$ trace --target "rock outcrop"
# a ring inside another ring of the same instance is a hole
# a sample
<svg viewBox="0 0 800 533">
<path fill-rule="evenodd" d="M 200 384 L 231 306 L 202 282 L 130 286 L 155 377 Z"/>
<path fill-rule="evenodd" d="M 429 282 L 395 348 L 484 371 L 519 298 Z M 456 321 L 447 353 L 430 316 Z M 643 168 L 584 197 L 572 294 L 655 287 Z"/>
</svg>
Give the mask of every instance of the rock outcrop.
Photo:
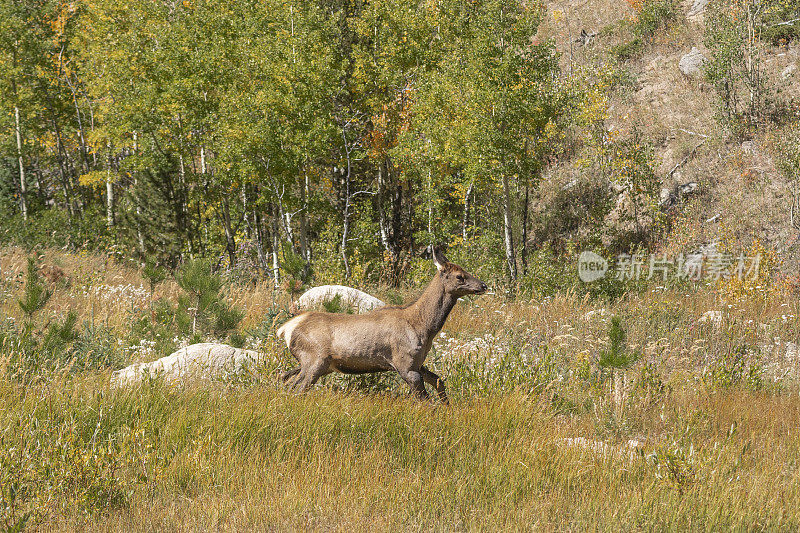
<svg viewBox="0 0 800 533">
<path fill-rule="evenodd" d="M 696 47 L 693 47 L 690 52 L 682 56 L 679 62 L 679 69 L 684 75 L 692 77 L 699 77 L 703 75 L 702 67 L 706 63 L 707 59 L 705 55 Z"/>
</svg>

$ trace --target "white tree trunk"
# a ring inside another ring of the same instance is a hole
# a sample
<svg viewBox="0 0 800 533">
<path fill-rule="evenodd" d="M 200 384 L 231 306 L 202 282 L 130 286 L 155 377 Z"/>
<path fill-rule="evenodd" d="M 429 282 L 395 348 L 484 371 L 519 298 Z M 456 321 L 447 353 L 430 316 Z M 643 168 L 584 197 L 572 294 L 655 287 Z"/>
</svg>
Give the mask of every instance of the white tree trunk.
<svg viewBox="0 0 800 533">
<path fill-rule="evenodd" d="M 279 237 L 279 225 L 273 216 L 272 233 L 272 265 L 274 284 L 275 289 L 280 288 L 280 270 L 278 252 L 278 248 L 280 244 Z"/>
<path fill-rule="evenodd" d="M 134 185 L 136 208 L 136 215 L 137 237 L 140 253 L 142 256 L 142 261 L 144 261 L 145 250 L 145 246 L 141 222 L 141 205 L 140 192 L 138 186 L 138 178 L 134 177 Z M 138 154 L 138 139 L 137 132 L 133 131 L 133 150 L 134 154 Z"/>
<path fill-rule="evenodd" d="M 309 180 L 307 172 L 304 172 L 304 181 L 300 184 L 301 202 L 301 209 L 299 214 L 300 218 L 299 231 L 301 253 L 307 264 L 311 262 L 311 252 L 308 241 L 308 224 L 306 214 L 308 210 Z"/>
<path fill-rule="evenodd" d="M 21 208 L 24 221 L 28 218 L 27 200 L 26 196 L 27 192 L 26 180 L 22 149 L 21 132 L 19 108 L 15 105 L 15 127 L 18 161 L 19 166 L 20 186 Z"/>
<path fill-rule="evenodd" d="M 511 224 L 511 200 L 508 176 L 504 173 L 502 178 L 503 194 L 504 239 L 506 257 L 509 269 L 510 278 L 512 282 L 516 282 L 517 278 L 517 268 L 514 247 L 513 236 L 513 232 Z"/>
<path fill-rule="evenodd" d="M 110 230 L 114 225 L 114 192 L 111 172 L 112 160 L 112 150 L 110 141 L 107 145 L 108 150 L 107 171 L 106 187 L 107 205 L 107 226 Z"/>
<path fill-rule="evenodd" d="M 467 231 L 469 215 L 470 201 L 472 194 L 474 186 L 474 179 L 470 184 L 468 188 L 464 197 L 464 207 L 462 223 L 462 237 L 465 244 L 468 239 L 468 231 Z"/>
</svg>

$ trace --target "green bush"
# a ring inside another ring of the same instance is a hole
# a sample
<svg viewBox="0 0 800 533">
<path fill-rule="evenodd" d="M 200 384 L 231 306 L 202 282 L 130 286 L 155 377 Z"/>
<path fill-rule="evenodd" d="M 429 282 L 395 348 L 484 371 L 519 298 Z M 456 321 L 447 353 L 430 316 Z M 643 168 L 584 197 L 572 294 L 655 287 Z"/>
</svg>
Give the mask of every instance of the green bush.
<svg viewBox="0 0 800 533">
<path fill-rule="evenodd" d="M 712 389 L 727 389 L 735 387 L 742 387 L 749 390 L 761 390 L 764 386 L 764 369 L 756 357 L 750 351 L 746 345 L 738 345 L 724 352 L 711 363 L 705 370 L 702 377 L 704 383 Z"/>
<path fill-rule="evenodd" d="M 226 336 L 235 329 L 243 317 L 243 313 L 229 306 L 223 299 L 221 292 L 224 284 L 221 276 L 211 271 L 210 263 L 205 260 L 193 260 L 184 264 L 176 275 L 176 282 L 187 293 L 179 298 L 178 308 L 175 314 L 175 320 L 181 333 L 196 336 L 202 332 L 206 332 L 219 336 Z"/>
<path fill-rule="evenodd" d="M 629 1 L 633 6 L 636 12 L 635 18 L 625 24 L 630 34 L 631 38 L 621 44 L 613 46 L 610 50 L 611 56 L 619 61 L 626 61 L 640 56 L 659 31 L 665 30 L 678 21 L 679 5 L 675 0 L 640 0 L 638 1 Z"/>
<path fill-rule="evenodd" d="M 765 43 L 763 39 L 765 32 L 779 27 L 772 22 L 779 11 L 785 17 L 798 12 L 797 6 L 789 9 L 783 0 L 719 0 L 708 5 L 706 16 L 705 44 L 711 53 L 706 69 L 706 77 L 713 86 L 718 96 L 718 119 L 730 128 L 735 135 L 742 135 L 769 119 L 779 118 L 782 104 L 778 99 L 775 84 L 767 75 L 765 69 Z"/>
<path fill-rule="evenodd" d="M 642 8 L 638 10 L 637 16 L 633 24 L 632 30 L 635 36 L 643 40 L 649 40 L 653 38 L 658 31 L 667 28 L 677 20 L 679 12 L 679 4 L 674 0 L 662 0 L 648 1 L 646 0 L 641 3 Z"/>
</svg>

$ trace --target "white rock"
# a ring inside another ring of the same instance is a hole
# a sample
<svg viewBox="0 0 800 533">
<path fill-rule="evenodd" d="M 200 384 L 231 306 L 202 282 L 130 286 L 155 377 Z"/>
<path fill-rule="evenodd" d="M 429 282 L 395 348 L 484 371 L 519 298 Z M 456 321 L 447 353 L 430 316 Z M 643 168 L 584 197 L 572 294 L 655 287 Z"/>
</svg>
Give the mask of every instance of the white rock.
<svg viewBox="0 0 800 533">
<path fill-rule="evenodd" d="M 616 446 L 603 441 L 599 441 L 582 437 L 576 437 L 574 438 L 563 438 L 556 441 L 557 445 L 568 448 L 578 448 L 600 455 L 619 455 L 623 456 L 627 455 L 630 459 L 634 459 L 637 455 L 637 451 L 645 447 L 646 440 L 637 438 L 628 440 L 624 445 Z"/>
<path fill-rule="evenodd" d="M 797 344 L 792 342 L 786 342 L 785 347 L 786 349 L 785 354 L 785 358 L 791 360 L 797 360 L 800 356 L 800 351 Z"/>
<path fill-rule="evenodd" d="M 709 323 L 715 326 L 719 326 L 722 322 L 722 312 L 717 310 L 706 311 L 699 319 L 698 322 L 703 323 Z"/>
<path fill-rule="evenodd" d="M 299 297 L 297 304 L 300 309 L 307 309 L 320 305 L 324 302 L 331 300 L 340 295 L 342 304 L 357 308 L 359 313 L 365 312 L 376 308 L 386 306 L 385 302 L 362 291 L 349 287 L 338 285 L 325 285 L 312 288 Z"/>
<path fill-rule="evenodd" d="M 131 385 L 141 381 L 144 376 L 161 377 L 170 383 L 179 382 L 184 382 L 190 379 L 204 379 L 223 378 L 246 369 L 248 365 L 255 363 L 260 357 L 259 353 L 255 351 L 235 348 L 226 344 L 210 343 L 199 343 L 182 348 L 170 355 L 151 362 L 134 364 L 113 373 L 111 379 L 112 384 L 119 386 Z"/>
<path fill-rule="evenodd" d="M 703 12 L 707 6 L 710 0 L 694 0 L 692 5 L 690 9 L 687 14 L 687 15 L 691 17 L 699 14 Z"/>
<path fill-rule="evenodd" d="M 690 52 L 682 57 L 679 62 L 679 68 L 682 73 L 687 76 L 696 77 L 703 76 L 702 68 L 707 59 L 703 53 L 698 48 L 693 47 Z"/>
<path fill-rule="evenodd" d="M 788 80 L 796 72 L 797 68 L 798 67 L 794 64 L 789 64 L 781 73 L 781 78 L 784 80 Z"/>
<path fill-rule="evenodd" d="M 583 315 L 583 319 L 586 321 L 589 321 L 595 318 L 600 318 L 598 319 L 603 320 L 610 315 L 608 310 L 604 308 L 593 310 L 588 312 Z"/>
<path fill-rule="evenodd" d="M 672 193 L 671 189 L 667 188 L 662 188 L 660 192 L 659 201 L 659 205 L 663 205 L 667 204 L 671 201 L 672 197 Z"/>
</svg>

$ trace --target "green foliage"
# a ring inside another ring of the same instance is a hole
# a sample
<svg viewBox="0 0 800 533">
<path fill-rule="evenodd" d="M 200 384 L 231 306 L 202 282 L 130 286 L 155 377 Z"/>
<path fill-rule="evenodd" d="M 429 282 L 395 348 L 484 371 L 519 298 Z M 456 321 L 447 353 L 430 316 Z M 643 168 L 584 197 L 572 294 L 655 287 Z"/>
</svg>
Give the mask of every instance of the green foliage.
<svg viewBox="0 0 800 533">
<path fill-rule="evenodd" d="M 677 22 L 679 14 L 679 4 L 674 0 L 627 0 L 634 7 L 635 13 L 633 19 L 622 24 L 622 28 L 627 28 L 632 37 L 621 44 L 613 46 L 610 50 L 610 55 L 619 61 L 626 61 L 637 57 L 643 53 L 648 45 L 660 31 L 666 31 Z"/>
<path fill-rule="evenodd" d="M 705 370 L 703 374 L 703 382 L 712 389 L 728 389 L 734 387 L 740 387 L 750 390 L 761 390 L 764 386 L 764 367 L 745 345 L 738 345 L 727 350 L 718 356 Z"/>
<path fill-rule="evenodd" d="M 92 369 L 121 368 L 126 363 L 126 359 L 119 353 L 116 342 L 116 337 L 111 329 L 103 325 L 85 322 L 79 334 L 77 334 L 70 353 L 70 364 L 79 369 L 87 370 Z"/>
<path fill-rule="evenodd" d="M 523 295 L 529 295 L 535 298 L 552 297 L 558 294 L 585 294 L 594 299 L 609 301 L 613 301 L 619 298 L 626 292 L 639 289 L 637 282 L 632 280 L 619 280 L 613 271 L 609 271 L 604 277 L 589 283 L 584 282 L 578 277 L 577 260 L 578 255 L 573 245 L 561 256 L 549 246 L 543 246 L 530 254 L 528 258 L 527 273 L 521 280 L 520 287 Z"/>
<path fill-rule="evenodd" d="M 800 122 L 797 122 L 787 127 L 785 131 L 782 132 L 777 140 L 777 150 L 776 165 L 795 190 L 793 191 L 796 196 L 800 191 L 796 190 L 800 187 Z"/>
<path fill-rule="evenodd" d="M 18 301 L 19 306 L 23 311 L 29 323 L 36 313 L 45 307 L 52 294 L 42 281 L 39 272 L 36 261 L 33 257 L 29 257 L 27 263 L 26 279 L 23 298 Z"/>
<path fill-rule="evenodd" d="M 58 371 L 80 372 L 90 370 L 116 369 L 121 367 L 125 361 L 116 342 L 116 337 L 109 328 L 87 322 L 78 331 L 78 315 L 72 310 L 62 320 L 50 319 L 45 326 L 40 327 L 32 321 L 18 329 L 13 323 L 7 323 L 0 333 L 0 347 L 4 348 L 10 356 L 7 370 L 10 375 L 21 381 L 28 382 L 44 379 Z"/>
<path fill-rule="evenodd" d="M 210 264 L 207 260 L 195 260 L 186 262 L 176 274 L 176 280 L 179 286 L 187 293 L 188 298 L 180 298 L 175 319 L 180 330 L 184 333 L 198 334 L 200 330 L 219 335 L 226 335 L 236 328 L 243 317 L 242 312 L 228 305 L 225 301 L 221 292 L 224 283 L 220 275 L 212 272 Z"/>
<path fill-rule="evenodd" d="M 167 273 L 165 269 L 159 266 L 152 260 L 147 260 L 142 270 L 142 275 L 149 283 L 151 298 L 157 285 L 166 279 Z"/>
<path fill-rule="evenodd" d="M 672 445 L 660 444 L 658 449 L 645 457 L 654 470 L 656 478 L 682 495 L 697 482 L 697 474 L 700 462 L 694 449 L 687 450 L 673 441 Z"/>
<path fill-rule="evenodd" d="M 67 347 L 77 339 L 78 335 L 75 329 L 78 319 L 77 312 L 70 310 L 62 323 L 55 319 L 49 324 L 44 335 L 41 348 L 45 352 L 54 354 L 65 353 Z"/>
<path fill-rule="evenodd" d="M 125 336 L 125 345 L 129 352 L 128 357 L 137 360 L 150 360 L 173 353 L 177 347 L 176 338 L 180 330 L 176 322 L 176 308 L 168 301 L 164 299 L 159 299 L 152 303 L 149 311 L 141 310 L 131 317 L 130 327 Z"/>
<path fill-rule="evenodd" d="M 642 39 L 637 37 L 626 41 L 620 44 L 612 46 L 610 49 L 610 53 L 611 57 L 620 62 L 628 61 L 637 57 L 644 52 L 644 43 Z"/>
<path fill-rule="evenodd" d="M 761 40 L 765 30 L 770 28 L 771 14 L 782 8 L 783 0 L 718 0 L 709 4 L 706 15 L 705 45 L 711 51 L 711 56 L 705 68 L 706 77 L 713 86 L 719 99 L 718 119 L 736 134 L 742 134 L 768 119 L 776 117 L 782 106 L 776 95 L 774 83 L 768 77 L 765 70 L 765 43 Z"/>
<path fill-rule="evenodd" d="M 800 38 L 800 6 L 795 0 L 772 0 L 764 2 L 765 6 L 764 25 L 760 37 L 763 41 L 768 42 L 774 45 L 786 45 Z"/>
<path fill-rule="evenodd" d="M 601 350 L 597 365 L 602 369 L 624 369 L 629 367 L 639 360 L 640 354 L 629 350 L 626 343 L 627 335 L 618 316 L 613 316 L 610 322 L 608 334 L 610 345 L 607 349 Z"/>
<path fill-rule="evenodd" d="M 335 313 L 343 313 L 352 314 L 353 312 L 351 306 L 348 306 L 343 303 L 341 295 L 337 294 L 332 298 L 321 303 L 326 312 Z"/>
<path fill-rule="evenodd" d="M 632 31 L 637 38 L 648 40 L 652 39 L 660 30 L 668 28 L 677 21 L 679 13 L 679 3 L 674 0 L 643 0 L 640 2 L 641 6 L 637 11 L 636 17 L 632 27 Z"/>
<path fill-rule="evenodd" d="M 9 117 L 0 142 L 0 243 L 103 251 L 119 261 L 149 261 L 144 270 L 152 292 L 164 275 L 154 264 L 172 272 L 188 258 L 212 259 L 229 281 L 248 283 L 271 274 L 273 256 L 286 291 L 293 295 L 312 281 L 341 281 L 344 265 L 354 283 L 398 285 L 426 279 L 414 263 L 420 244 L 443 241 L 469 250 L 462 259 L 479 264 L 480 276 L 503 284 L 510 266 L 497 250 L 531 238 L 530 201 L 547 166 L 566 150 L 576 117 L 574 86 L 559 74 L 559 55 L 553 41 L 541 40 L 539 29 L 547 8 L 541 3 L 516 0 L 419 2 L 415 0 L 303 3 L 203 0 L 170 4 L 147 2 L 125 5 L 105 0 L 70 5 L 49 0 L 22 0 L 2 7 L 0 51 L 0 109 L 7 118 L 20 109 L 23 168 L 28 168 L 29 218 L 19 215 L 18 168 L 15 129 Z M 674 0 L 647 0 L 638 11 L 630 31 L 644 45 L 677 18 Z M 645 241 L 651 226 L 641 220 L 647 201 L 637 195 L 633 226 L 609 237 L 613 251 Z M 631 177 L 643 177 L 648 143 L 640 142 Z M 619 68 L 612 85 L 631 87 L 631 73 Z M 219 322 L 204 329 L 228 328 L 235 317 L 221 311 Z M 601 124 L 594 124 L 596 147 L 604 146 Z M 522 251 L 512 249 L 510 263 L 522 262 Z M 186 316 L 174 320 L 186 329 Z M 634 160 L 629 150 L 619 158 Z"/>
</svg>

